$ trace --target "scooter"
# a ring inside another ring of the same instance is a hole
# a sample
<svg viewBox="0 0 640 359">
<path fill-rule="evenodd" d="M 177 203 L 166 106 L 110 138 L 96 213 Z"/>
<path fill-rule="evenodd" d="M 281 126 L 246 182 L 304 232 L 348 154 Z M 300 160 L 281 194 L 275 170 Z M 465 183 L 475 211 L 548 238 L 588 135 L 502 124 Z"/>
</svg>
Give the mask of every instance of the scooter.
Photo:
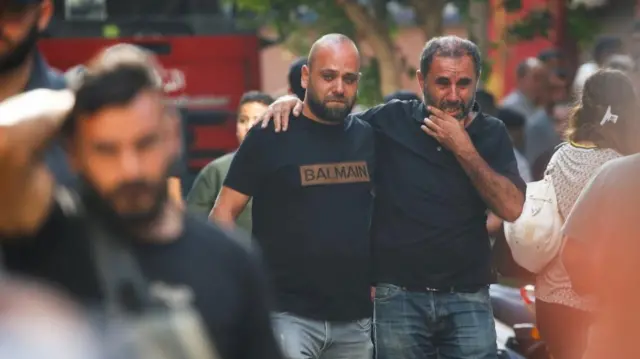
<svg viewBox="0 0 640 359">
<path fill-rule="evenodd" d="M 499 359 L 551 359 L 544 342 L 543 342 L 535 325 L 535 305 L 534 287 L 530 285 L 520 288 L 514 288 L 495 284 L 490 287 L 490 295 L 495 319 L 499 354 Z"/>
</svg>

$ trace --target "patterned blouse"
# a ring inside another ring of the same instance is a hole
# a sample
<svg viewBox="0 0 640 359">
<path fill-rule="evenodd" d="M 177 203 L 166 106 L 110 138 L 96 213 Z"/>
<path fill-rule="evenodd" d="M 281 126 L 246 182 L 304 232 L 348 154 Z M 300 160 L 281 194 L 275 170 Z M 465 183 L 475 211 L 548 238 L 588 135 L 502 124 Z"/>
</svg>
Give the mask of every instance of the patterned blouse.
<svg viewBox="0 0 640 359">
<path fill-rule="evenodd" d="M 567 144 L 558 149 L 551 159 L 547 168 L 551 177 L 556 193 L 559 210 L 563 218 L 567 217 L 583 189 L 604 163 L 622 156 L 612 149 L 582 148 Z M 569 277 L 564 267 L 560 256 L 557 256 L 542 272 L 537 275 L 536 284 L 536 298 L 545 302 L 563 305 L 582 310 L 589 311 L 593 309 L 592 299 L 579 296 L 572 290 Z"/>
</svg>

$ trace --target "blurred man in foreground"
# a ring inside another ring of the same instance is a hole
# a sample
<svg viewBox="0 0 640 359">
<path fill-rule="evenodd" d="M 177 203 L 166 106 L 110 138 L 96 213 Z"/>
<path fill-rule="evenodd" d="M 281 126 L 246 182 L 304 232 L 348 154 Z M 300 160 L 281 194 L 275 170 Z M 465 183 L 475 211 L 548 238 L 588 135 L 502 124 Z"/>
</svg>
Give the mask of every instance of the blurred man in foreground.
<svg viewBox="0 0 640 359">
<path fill-rule="evenodd" d="M 73 91 L 38 90 L 12 98 L 0 104 L 0 214 L 0 240 L 8 269 L 56 284 L 83 304 L 104 307 L 110 315 L 114 306 L 121 311 L 137 313 L 146 308 L 147 298 L 173 309 L 192 308 L 204 325 L 205 339 L 222 358 L 264 359 L 281 357 L 271 330 L 263 274 L 256 257 L 238 244 L 242 240 L 230 236 L 211 224 L 186 214 L 167 198 L 167 179 L 179 145 L 175 128 L 175 111 L 167 107 L 160 76 L 138 47 L 124 45 L 103 51 L 87 65 L 87 71 L 73 86 Z M 41 159 L 43 145 L 61 133 L 69 160 L 81 179 L 76 191 L 57 184 Z M 105 265 L 105 247 L 116 247 L 117 259 Z M 116 287 L 107 285 L 107 278 L 121 275 Z M 130 258 L 129 275 L 124 275 L 123 258 Z M 202 348 L 209 346 L 197 341 Z"/>
</svg>

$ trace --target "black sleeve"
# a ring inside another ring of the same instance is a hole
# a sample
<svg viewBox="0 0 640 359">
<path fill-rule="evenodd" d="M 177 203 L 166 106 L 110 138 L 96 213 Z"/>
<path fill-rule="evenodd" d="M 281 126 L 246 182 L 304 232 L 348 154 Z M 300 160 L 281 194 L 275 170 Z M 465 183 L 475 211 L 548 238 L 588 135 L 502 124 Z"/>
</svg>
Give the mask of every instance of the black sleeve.
<svg viewBox="0 0 640 359">
<path fill-rule="evenodd" d="M 245 301 L 245 316 L 242 323 L 243 329 L 241 335 L 244 338 L 240 342 L 244 343 L 244 349 L 241 355 L 238 359 L 282 359 L 283 357 L 279 346 L 274 334 L 270 316 L 272 299 L 267 283 L 265 272 L 260 259 L 259 250 L 254 247 L 251 251 L 250 259 L 245 267 L 245 283 L 246 293 L 244 297 Z"/>
<path fill-rule="evenodd" d="M 5 267 L 10 271 L 27 274 L 34 273 L 42 263 L 42 259 L 57 245 L 57 237 L 68 235 L 70 226 L 69 220 L 58 203 L 54 202 L 49 215 L 46 221 L 38 231 L 32 235 L 26 236 L 5 236 L 0 233 L 0 243 Z"/>
<path fill-rule="evenodd" d="M 386 115 L 395 108 L 402 106 L 402 102 L 397 100 L 393 100 L 393 101 L 375 106 L 367 110 L 360 112 L 354 114 L 354 116 L 368 123 L 375 129 L 380 129 L 385 119 L 391 117 Z"/>
<path fill-rule="evenodd" d="M 496 147 L 488 164 L 497 172 L 501 175 L 509 179 L 521 192 L 525 193 L 526 189 L 526 184 L 520 175 L 516 158 L 515 159 L 514 148 L 505 126 L 500 122 L 491 135 L 497 137 Z"/>
<path fill-rule="evenodd" d="M 270 137 L 270 131 L 273 132 L 273 127 L 268 127 L 263 129 L 258 126 L 254 126 L 249 132 L 232 160 L 229 170 L 225 179 L 223 185 L 249 196 L 254 196 L 258 187 L 263 181 L 267 166 L 264 160 L 266 157 L 264 151 L 267 150 L 265 144 L 269 135 Z"/>
</svg>

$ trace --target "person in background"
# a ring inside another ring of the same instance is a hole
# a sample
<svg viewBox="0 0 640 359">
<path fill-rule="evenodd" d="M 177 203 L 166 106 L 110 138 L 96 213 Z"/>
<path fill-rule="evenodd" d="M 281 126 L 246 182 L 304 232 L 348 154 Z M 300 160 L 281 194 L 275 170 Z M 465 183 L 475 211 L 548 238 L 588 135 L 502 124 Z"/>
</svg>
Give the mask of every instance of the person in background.
<svg viewBox="0 0 640 359">
<path fill-rule="evenodd" d="M 561 53 L 557 50 L 552 48 L 550 49 L 542 50 L 537 57 L 549 70 L 554 70 L 560 67 L 562 58 Z"/>
<path fill-rule="evenodd" d="M 497 109 L 495 101 L 495 97 L 489 92 L 483 89 L 476 90 L 476 101 L 479 105 L 482 112 L 495 117 L 496 115 Z"/>
<path fill-rule="evenodd" d="M 393 100 L 408 101 L 416 100 L 419 101 L 421 100 L 419 96 L 414 92 L 405 90 L 400 90 L 385 96 L 384 97 L 383 101 L 385 103 L 389 102 Z"/>
<path fill-rule="evenodd" d="M 208 217 L 212 209 L 220 191 L 223 183 L 236 152 L 232 152 L 212 161 L 203 168 L 197 176 L 187 197 L 187 209 Z M 250 128 L 259 117 L 273 101 L 273 98 L 267 94 L 256 91 L 251 91 L 244 94 L 240 100 L 237 115 L 237 124 L 236 135 L 240 144 L 243 142 Z M 252 226 L 251 213 L 252 201 L 250 200 L 246 207 L 238 217 L 237 221 L 237 225 L 251 234 Z"/>
<path fill-rule="evenodd" d="M 514 147 L 513 151 L 517 162 L 519 172 L 522 179 L 526 182 L 532 181 L 529 162 L 527 160 L 518 148 L 524 148 L 524 130 L 526 119 L 522 114 L 514 110 L 507 108 L 502 108 L 497 110 L 495 117 L 502 121 L 506 127 Z"/>
<path fill-rule="evenodd" d="M 631 80 L 623 73 L 617 70 L 599 69 L 586 80 L 579 103 L 572 110 L 567 135 L 568 143 L 560 147 L 551 158 L 547 169 L 556 193 L 558 210 L 562 218 L 568 218 L 581 192 L 604 164 L 619 157 L 637 152 L 638 124 L 639 108 Z M 576 257 L 566 257 L 572 250 L 569 238 L 562 247 L 564 251 L 549 263 L 541 272 L 537 273 L 535 292 L 536 317 L 539 330 L 553 357 L 563 359 L 581 359 L 586 345 L 588 330 L 595 311 L 599 311 L 599 303 L 581 289 L 581 284 L 567 273 Z M 582 217 L 579 224 L 576 218 L 569 222 L 569 237 L 592 244 L 591 237 L 595 233 L 585 236 L 592 222 L 598 222 L 600 216 L 607 215 L 605 211 L 615 211 L 615 209 L 599 206 L 589 209 L 590 217 Z M 578 269 L 583 274 L 590 273 L 589 282 L 599 276 L 582 262 Z M 610 239 L 609 234 L 597 241 Z"/>
<path fill-rule="evenodd" d="M 636 67 L 636 65 L 632 57 L 628 55 L 622 54 L 614 54 L 607 59 L 603 66 L 604 68 L 613 69 L 619 70 L 625 73 L 630 77 L 634 75 Z"/>
<path fill-rule="evenodd" d="M 301 85 L 302 67 L 307 65 L 307 57 L 300 57 L 293 62 L 290 67 L 288 75 L 289 93 L 294 95 L 298 97 L 301 101 L 304 100 L 306 89 Z"/>
<path fill-rule="evenodd" d="M 569 106 L 569 85 L 567 73 L 561 69 L 550 71 L 546 89 L 544 93 L 543 107 L 533 115 L 526 121 L 524 130 L 525 138 L 524 156 L 532 167 L 532 173 L 534 180 L 540 179 L 541 170 L 543 172 L 557 145 L 561 143 L 563 139 L 563 128 L 562 124 L 566 123 Z"/>
<path fill-rule="evenodd" d="M 594 46 L 592 55 L 593 59 L 592 60 L 581 65 L 574 78 L 573 89 L 574 96 L 578 96 L 587 78 L 604 65 L 610 56 L 616 54 L 623 54 L 624 50 L 623 41 L 618 36 L 602 35 L 596 39 Z"/>
<path fill-rule="evenodd" d="M 517 80 L 517 88 L 504 98 L 501 107 L 510 108 L 519 112 L 527 119 L 539 110 L 540 106 L 543 102 L 544 91 L 546 91 L 548 72 L 546 68 L 542 62 L 536 58 L 528 58 L 519 64 L 516 70 Z"/>
<path fill-rule="evenodd" d="M 640 59 L 640 19 L 636 19 L 633 23 L 628 39 L 628 47 L 629 53 L 636 65 L 636 70 Z"/>
<path fill-rule="evenodd" d="M 47 28 L 53 13 L 53 5 L 52 0 L 5 0 L 0 2 L 0 102 L 22 92 L 40 88 L 55 89 L 61 89 L 66 86 L 64 76 L 49 66 L 36 48 L 41 33 Z M 67 184 L 73 183 L 75 179 L 70 170 L 66 158 L 58 140 L 54 139 L 46 154 L 45 160 L 57 180 Z"/>
</svg>

